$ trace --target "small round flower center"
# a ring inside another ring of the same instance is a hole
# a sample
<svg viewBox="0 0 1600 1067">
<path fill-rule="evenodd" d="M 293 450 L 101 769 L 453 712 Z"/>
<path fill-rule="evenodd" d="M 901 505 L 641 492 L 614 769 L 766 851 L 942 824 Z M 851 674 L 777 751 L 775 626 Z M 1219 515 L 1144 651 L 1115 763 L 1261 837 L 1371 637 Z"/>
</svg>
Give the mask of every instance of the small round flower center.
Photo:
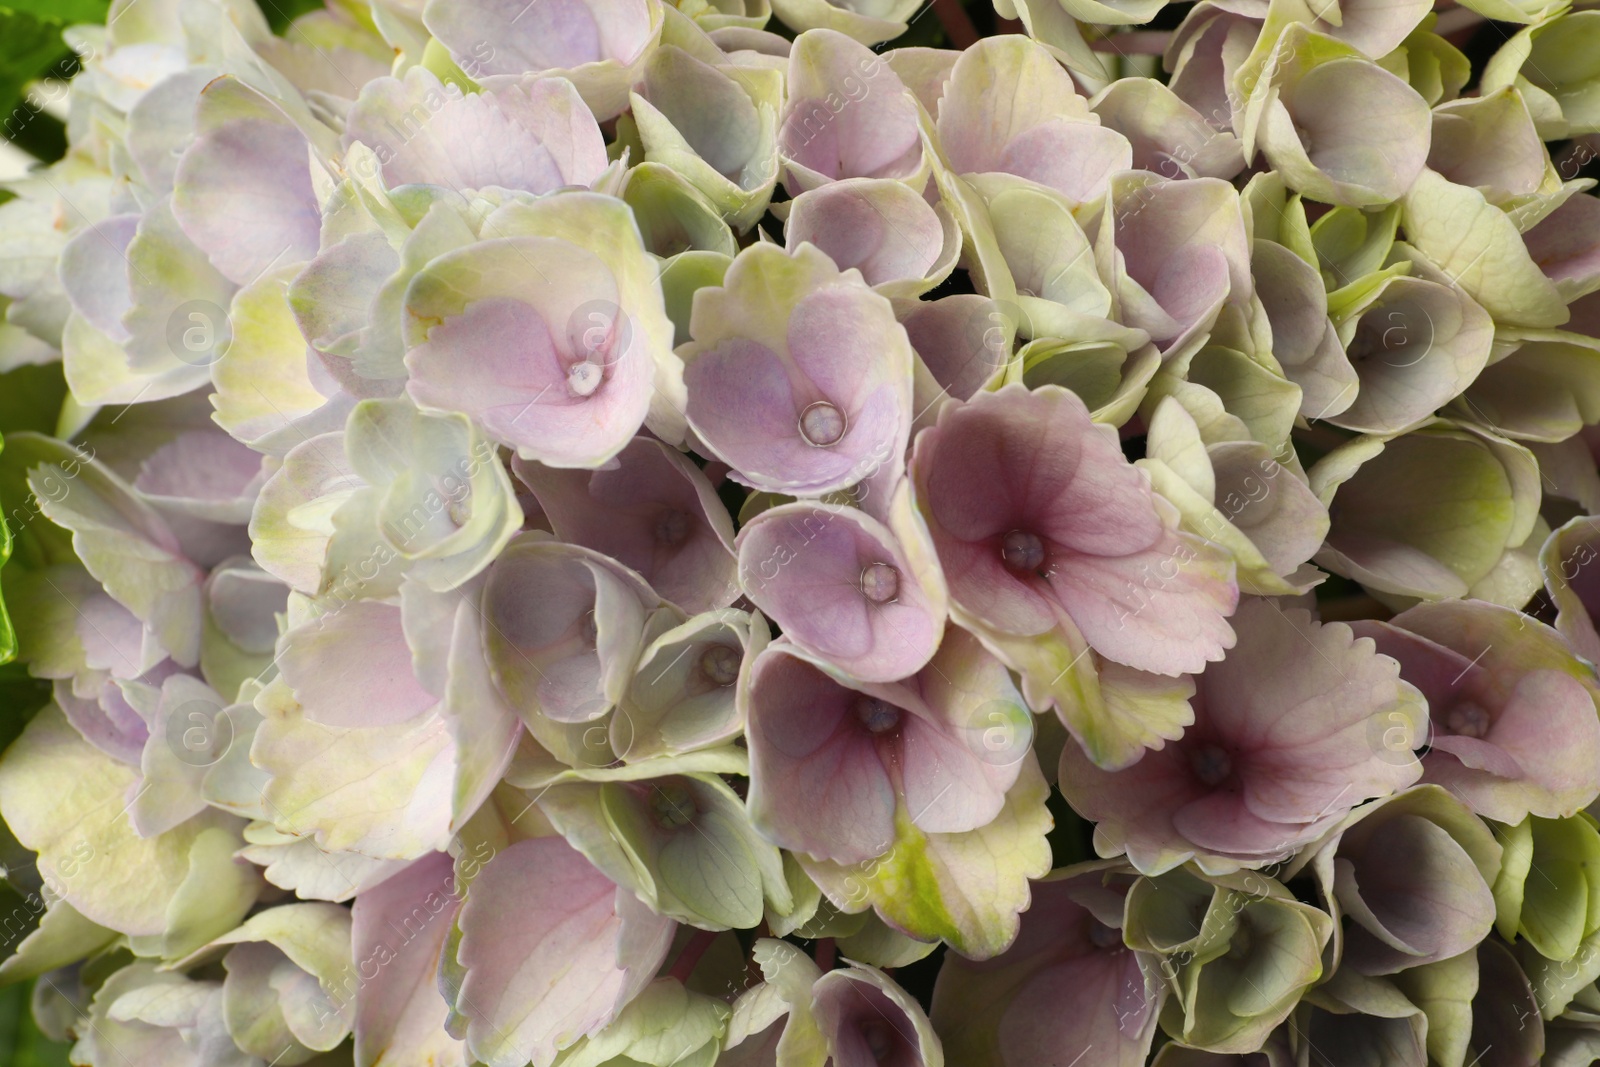
<svg viewBox="0 0 1600 1067">
<path fill-rule="evenodd" d="M 1045 550 L 1043 542 L 1036 534 L 1022 530 L 1013 530 L 1004 535 L 1001 546 L 1002 560 L 1007 567 L 1017 572 L 1036 572 L 1045 562 Z"/>
<path fill-rule="evenodd" d="M 572 396 L 585 397 L 592 395 L 601 385 L 603 378 L 603 370 L 601 365 L 585 360 L 572 363 L 567 372 L 567 387 Z"/>
<path fill-rule="evenodd" d="M 656 822 L 664 829 L 678 829 L 691 823 L 697 811 L 694 799 L 688 788 L 679 782 L 669 781 L 658 785 L 651 793 L 649 804 Z"/>
<path fill-rule="evenodd" d="M 1487 733 L 1491 724 L 1490 714 L 1480 705 L 1471 701 L 1464 701 L 1451 708 L 1446 717 L 1446 728 L 1455 735 L 1482 739 Z"/>
<path fill-rule="evenodd" d="M 799 423 L 800 434 L 808 443 L 817 447 L 826 447 L 837 443 L 844 435 L 846 428 L 845 414 L 837 407 L 828 401 L 818 401 L 810 405 L 802 412 Z"/>
<path fill-rule="evenodd" d="M 698 665 L 703 675 L 719 687 L 733 684 L 737 679 L 742 657 L 736 650 L 724 645 L 712 645 L 703 652 Z"/>
<path fill-rule="evenodd" d="M 674 508 L 665 508 L 658 514 L 653 531 L 655 540 L 660 544 L 667 546 L 676 546 L 681 544 L 688 538 L 690 525 L 689 517 L 684 511 Z"/>
<path fill-rule="evenodd" d="M 882 735 L 898 727 L 901 714 L 900 709 L 878 698 L 862 697 L 855 702 L 855 715 L 870 734 Z"/>
<path fill-rule="evenodd" d="M 880 604 L 891 602 L 897 597 L 899 585 L 899 574 L 896 568 L 888 563 L 872 563 L 863 570 L 860 577 L 860 589 L 869 601 Z"/>
<path fill-rule="evenodd" d="M 895 1042 L 892 1028 L 886 1020 L 880 1018 L 867 1020 L 860 1026 L 860 1033 L 875 1062 L 886 1062 L 894 1051 Z"/>
<path fill-rule="evenodd" d="M 1120 931 L 1091 917 L 1089 921 L 1088 938 L 1093 946 L 1102 950 L 1123 947 L 1123 939 Z"/>
<path fill-rule="evenodd" d="M 1232 774 L 1233 767 L 1231 758 L 1227 752 L 1218 745 L 1208 743 L 1189 750 L 1189 761 L 1195 776 L 1203 783 L 1209 786 L 1216 786 Z"/>
</svg>

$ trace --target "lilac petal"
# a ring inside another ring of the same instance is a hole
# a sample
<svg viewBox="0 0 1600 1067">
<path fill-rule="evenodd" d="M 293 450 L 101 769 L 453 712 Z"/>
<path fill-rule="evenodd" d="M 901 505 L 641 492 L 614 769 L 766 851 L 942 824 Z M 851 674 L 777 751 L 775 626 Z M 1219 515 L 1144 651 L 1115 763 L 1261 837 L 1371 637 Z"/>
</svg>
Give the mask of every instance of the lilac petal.
<svg viewBox="0 0 1600 1067">
<path fill-rule="evenodd" d="M 1175 529 L 1175 517 L 1159 508 L 1143 476 L 1125 460 L 1113 436 L 1093 424 L 1081 400 L 1060 387 L 1046 386 L 1030 394 L 1020 386 L 1009 386 L 942 413 L 937 427 L 920 435 L 912 462 L 920 505 L 927 517 L 955 605 L 999 629 L 1017 635 L 1039 634 L 1055 626 L 1058 613 L 1068 616 L 1103 653 L 1138 669 L 1173 674 L 1198 670 L 1232 643 L 1226 619 L 1238 596 L 1229 565 L 1216 547 Z"/>
<path fill-rule="evenodd" d="M 455 1009 L 467 1017 L 466 1040 L 470 1052 L 489 1067 L 518 1067 L 531 1060 L 540 1067 L 550 1067 L 558 1052 L 607 1024 L 648 982 L 667 953 L 676 923 L 650 912 L 630 893 L 616 886 L 559 836 L 520 841 L 503 848 L 482 868 L 461 909 L 459 960 L 465 971 Z"/>
<path fill-rule="evenodd" d="M 808 241 L 830 256 L 842 270 L 856 268 L 873 287 L 927 281 L 928 288 L 954 264 L 952 224 L 906 184 L 889 179 L 846 179 L 805 192 L 795 199 L 785 228 L 785 247 L 791 250 Z M 915 295 L 915 287 L 899 287 L 895 295 Z"/>
<path fill-rule="evenodd" d="M 558 74 L 571 80 L 599 121 L 611 119 L 627 108 L 627 93 L 640 64 L 660 38 L 663 14 L 650 0 L 543 0 L 531 5 L 523 0 L 431 0 L 421 11 L 426 28 L 450 51 L 451 57 L 491 92 L 530 73 Z"/>
<path fill-rule="evenodd" d="M 58 681 L 53 688 L 55 702 L 60 706 L 68 721 L 84 739 L 106 754 L 130 766 L 138 766 L 141 754 L 149 737 L 149 724 L 126 700 L 119 686 L 111 682 L 104 683 L 97 697 L 81 698 L 75 695 L 69 683 Z M 177 669 L 167 660 L 161 667 L 146 673 L 140 680 L 149 685 L 159 685 L 163 678 Z"/>
<path fill-rule="evenodd" d="M 346 123 L 344 145 L 359 141 L 372 148 L 382 164 L 384 183 L 391 187 L 420 182 L 471 191 L 492 186 L 544 195 L 566 186 L 591 186 L 608 167 L 603 138 L 594 118 L 570 82 L 562 78 L 543 78 L 493 91 L 463 95 L 455 86 L 447 87 L 428 69 L 414 66 L 402 79 L 382 78 L 366 84 Z M 418 113 L 427 116 L 419 125 Z"/>
<path fill-rule="evenodd" d="M 1424 420 L 1471 384 L 1490 359 L 1494 324 L 1486 311 L 1460 290 L 1420 278 L 1396 277 L 1381 285 L 1366 302 L 1351 309 L 1352 317 L 1341 319 L 1340 334 L 1360 382 L 1353 404 L 1341 413 L 1326 417 L 1340 426 L 1370 433 L 1395 433 Z"/>
<path fill-rule="evenodd" d="M 411 284 L 406 304 L 413 323 L 436 322 L 416 335 L 405 361 L 412 374 L 407 390 L 420 405 L 473 415 L 491 436 L 529 457 L 559 466 L 599 466 L 626 445 L 650 411 L 655 370 L 651 324 L 634 316 L 612 270 L 599 256 L 568 242 L 550 238 L 516 237 L 485 241 L 435 259 Z M 599 331 L 590 345 L 589 331 Z"/>
<path fill-rule="evenodd" d="M 1535 193 L 1544 181 L 1547 155 L 1522 96 L 1508 87 L 1498 92 L 1439 105 L 1433 115 L 1432 136 L 1427 166 L 1456 184 L 1477 187 L 1497 199 Z"/>
<path fill-rule="evenodd" d="M 1359 380 L 1329 317 L 1325 286 L 1316 268 L 1282 245 L 1259 239 L 1254 242 L 1251 262 L 1254 282 L 1272 331 L 1273 353 L 1287 378 L 1302 388 L 1301 413 L 1309 418 L 1324 418 L 1344 411 L 1355 401 Z"/>
<path fill-rule="evenodd" d="M 1120 894 L 1110 864 L 1089 863 L 1058 871 L 1032 885 L 1033 898 L 1014 943 L 1002 955 L 980 962 L 949 955 L 935 984 L 932 1011 L 950 1063 L 992 1063 L 1012 1067 L 1053 1062 L 1067 1049 L 1092 1049 L 1106 1067 L 1138 1067 L 1146 1061 L 1167 986 L 1144 972 L 1151 957 L 1124 947 L 1119 930 L 1126 887 Z"/>
<path fill-rule="evenodd" d="M 833 1067 L 874 1067 L 879 1063 L 896 1067 L 926 1067 L 939 1052 L 939 1042 L 917 1003 L 885 975 L 875 969 L 856 964 L 849 969 L 828 972 L 814 984 L 812 1010 L 832 1052 Z"/>
<path fill-rule="evenodd" d="M 1565 818 L 1600 794 L 1596 755 L 1600 752 L 1600 721 L 1595 712 L 1600 691 L 1557 633 L 1511 610 L 1472 600 L 1420 606 L 1397 616 L 1392 624 L 1362 624 L 1401 665 L 1403 676 L 1427 693 L 1433 715 L 1435 750 L 1424 759 L 1424 779 L 1446 785 L 1478 813 L 1501 822 L 1516 823 L 1530 812 L 1546 818 Z"/>
<path fill-rule="evenodd" d="M 1540 560 L 1546 587 L 1559 610 L 1555 625 L 1577 654 L 1592 663 L 1600 662 L 1600 634 L 1596 630 L 1595 619 L 1600 616 L 1600 567 L 1589 566 L 1600 556 L 1600 523 L 1587 516 L 1579 516 L 1553 532 L 1542 549 Z M 1583 459 L 1592 463 L 1587 451 L 1583 449 Z"/>
<path fill-rule="evenodd" d="M 210 429 L 183 432 L 144 460 L 133 486 L 149 501 L 206 520 L 234 524 L 246 523 L 264 476 L 262 456 L 225 433 Z"/>
<path fill-rule="evenodd" d="M 352 907 L 352 954 L 359 967 L 369 960 L 381 960 L 372 977 L 357 987 L 354 1032 L 357 1062 L 375 1065 L 399 1050 L 411 1055 L 434 1057 L 439 1064 L 464 1062 L 462 1044 L 444 1031 L 447 1007 L 439 997 L 436 975 L 440 955 L 459 903 L 452 860 L 448 853 L 434 853 L 415 862 L 378 885 L 361 890 Z"/>
<path fill-rule="evenodd" d="M 660 606 L 659 600 L 637 574 L 592 551 L 548 540 L 529 539 L 514 541 L 489 570 L 482 608 L 489 624 L 484 633 L 485 650 L 498 688 L 530 726 L 537 729 L 544 719 L 568 725 L 599 719 L 621 698 L 640 650 L 646 612 Z"/>
<path fill-rule="evenodd" d="M 1398 759 L 1388 751 L 1373 751 L 1373 726 L 1411 725 L 1393 709 L 1411 710 L 1416 693 L 1400 681 L 1398 664 L 1353 635 L 1351 628 L 1339 623 L 1315 624 L 1299 609 L 1283 610 L 1267 599 L 1245 601 L 1235 619 L 1240 632 L 1252 638 L 1220 665 L 1209 669 L 1198 684 L 1208 721 L 1226 738 L 1252 752 L 1252 770 L 1243 774 L 1243 803 L 1257 815 L 1275 820 L 1308 822 L 1324 814 L 1322 806 L 1337 796 L 1352 802 L 1393 792 L 1417 780 L 1421 767 L 1402 750 Z M 1308 640 L 1321 654 L 1312 662 L 1299 655 Z M 1289 661 L 1298 664 L 1293 672 L 1281 668 Z M 1313 707 L 1321 709 L 1314 717 L 1304 711 Z"/>
<path fill-rule="evenodd" d="M 786 167 L 785 184 L 793 194 L 830 181 L 854 177 L 906 178 L 923 170 L 923 152 L 915 101 L 905 95 L 905 87 L 888 64 L 872 51 L 835 30 L 817 29 L 802 34 L 791 49 L 787 81 L 788 97 L 779 121 L 778 148 Z"/>
<path fill-rule="evenodd" d="M 1291 188 L 1324 201 L 1360 207 L 1391 203 L 1405 194 L 1426 165 L 1432 119 L 1425 101 L 1405 82 L 1367 59 L 1352 57 L 1332 58 L 1315 66 L 1286 87 L 1280 101 L 1270 105 L 1258 136 L 1267 161 L 1282 171 Z"/>
<path fill-rule="evenodd" d="M 914 567 L 898 539 L 887 527 L 857 509 L 797 503 L 767 510 L 746 525 L 738 537 L 741 584 L 754 603 L 783 629 L 795 644 L 855 678 L 872 683 L 893 681 L 915 674 L 933 655 L 943 631 L 943 598 L 933 576 Z"/>
<path fill-rule="evenodd" d="M 1042 45 L 1017 35 L 985 38 L 964 52 L 956 62 L 939 103 L 937 124 L 938 142 L 955 174 L 1005 171 L 1040 181 L 1040 168 L 1047 166 L 1037 150 L 1072 135 L 1067 126 L 1096 127 L 1097 121 L 1069 75 Z M 1012 161 L 1032 172 L 1025 172 L 1004 166 L 1009 152 Z"/>
<path fill-rule="evenodd" d="M 902 790 L 913 824 L 926 833 L 964 833 L 987 825 L 1002 812 L 1006 794 L 1018 779 L 1032 736 L 1032 717 L 1004 666 L 984 649 L 976 637 L 952 627 L 941 644 L 937 655 L 917 676 L 901 684 L 916 697 L 900 698 L 913 716 L 905 720 L 902 755 Z"/>
<path fill-rule="evenodd" d="M 1580 194 L 1573 196 L 1524 235 L 1524 240 L 1534 261 L 1545 275 L 1555 281 L 1565 300 L 1571 301 L 1600 288 L 1600 197 Z"/>
<path fill-rule="evenodd" d="M 1279 859 L 1323 833 L 1363 799 L 1389 794 L 1416 781 L 1422 769 L 1409 750 L 1421 742 L 1424 710 L 1418 694 L 1399 679 L 1397 665 L 1339 623 L 1317 625 L 1302 609 L 1281 609 L 1272 601 L 1253 598 L 1244 601 L 1234 619 L 1240 642 L 1220 664 L 1210 665 L 1197 681 L 1195 722 L 1182 738 L 1121 771 L 1101 771 L 1073 744 L 1062 751 L 1061 787 L 1074 808 L 1099 823 L 1096 833 L 1100 852 L 1123 851 L 1145 872 L 1164 871 L 1196 855 L 1208 870 Z"/>
<path fill-rule="evenodd" d="M 727 512 L 703 473 L 687 457 L 655 440 L 637 437 L 617 456 L 617 467 L 591 472 L 561 470 L 515 460 L 514 472 L 533 492 L 558 538 L 606 554 L 638 572 L 665 598 L 694 613 L 727 606 L 737 595 L 736 565 L 732 552 L 733 530 Z"/>
<path fill-rule="evenodd" d="M 762 654 L 754 669 L 747 736 L 751 752 L 750 817 L 763 835 L 779 846 L 842 863 L 861 863 L 888 850 L 894 838 L 895 789 L 872 737 L 862 722 L 856 706 L 872 699 L 837 682 L 812 665 L 775 645 Z"/>
<path fill-rule="evenodd" d="M 728 270 L 723 287 L 703 289 L 695 296 L 691 343 L 681 349 L 689 395 L 687 415 L 697 437 L 747 485 L 776 492 L 818 494 L 850 486 L 889 466 L 903 453 L 910 423 L 912 349 L 887 300 L 866 287 L 855 272 L 842 273 L 816 248 L 802 244 L 792 255 L 759 242 L 742 251 Z"/>
<path fill-rule="evenodd" d="M 176 169 L 173 212 L 182 227 L 224 276 L 237 285 L 248 285 L 274 265 L 308 261 L 318 252 L 321 215 L 312 184 L 307 140 L 293 122 L 274 103 L 230 76 L 211 82 L 202 93 L 196 119 L 196 137 Z"/>
<path fill-rule="evenodd" d="M 94 327 L 115 341 L 126 341 L 130 335 L 121 321 L 133 302 L 126 251 L 137 230 L 139 215 L 123 214 L 110 217 L 77 232 L 61 251 L 59 270 L 63 286 L 75 309 Z"/>
<path fill-rule="evenodd" d="M 1231 179 L 1246 165 L 1238 139 L 1229 133 L 1220 133 L 1202 116 L 1158 80 L 1141 78 L 1126 78 L 1115 81 L 1092 100 L 1091 107 L 1105 125 L 1126 137 L 1132 148 L 1131 167 L 1154 172 L 1169 178 L 1208 177 Z"/>
<path fill-rule="evenodd" d="M 364 599 L 329 612 L 284 634 L 280 648 L 279 667 L 309 720 L 335 727 L 368 727 L 394 725 L 420 715 L 437 704 L 437 697 L 422 686 L 411 669 L 412 656 L 402 625 L 400 608 Z"/>
<path fill-rule="evenodd" d="M 1362 973 L 1379 974 L 1453 957 L 1485 938 L 1495 918 L 1495 901 L 1484 878 L 1483 855 L 1475 855 L 1449 824 L 1409 811 L 1380 809 L 1369 827 L 1358 823 L 1341 840 L 1333 861 L 1334 892 L 1342 908 L 1356 920 L 1345 944 L 1346 963 Z M 1479 822 L 1472 827 L 1493 859 L 1500 850 Z"/>
<path fill-rule="evenodd" d="M 958 294 L 929 301 L 919 301 L 902 321 L 919 361 L 940 389 L 956 400 L 968 400 L 1008 362 L 1010 343 L 1006 335 L 1006 315 L 998 302 L 977 294 Z M 917 410 L 923 410 L 925 403 L 918 397 Z"/>
<path fill-rule="evenodd" d="M 1236 192 L 1224 181 L 1208 178 L 1168 181 L 1130 176 L 1113 181 L 1099 237 L 1102 259 L 1114 248 L 1119 261 L 1116 272 L 1118 298 L 1125 303 L 1125 321 L 1146 330 L 1165 351 L 1185 338 L 1210 329 L 1225 300 L 1244 304 L 1252 291 L 1249 242 Z"/>
</svg>

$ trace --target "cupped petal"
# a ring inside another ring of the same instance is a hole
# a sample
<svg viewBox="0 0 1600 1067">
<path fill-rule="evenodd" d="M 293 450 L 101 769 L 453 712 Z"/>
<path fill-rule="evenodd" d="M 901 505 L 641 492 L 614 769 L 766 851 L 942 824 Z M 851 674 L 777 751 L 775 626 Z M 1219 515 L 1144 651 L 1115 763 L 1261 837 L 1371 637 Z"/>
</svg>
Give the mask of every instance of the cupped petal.
<svg viewBox="0 0 1600 1067">
<path fill-rule="evenodd" d="M 1353 403 L 1341 413 L 1324 416 L 1337 425 L 1363 432 L 1396 433 L 1422 421 L 1470 386 L 1489 360 L 1495 327 L 1488 313 L 1462 291 L 1426 279 L 1401 276 L 1387 280 L 1366 299 L 1341 311 L 1337 326 L 1359 383 Z"/>
<path fill-rule="evenodd" d="M 1405 195 L 1425 167 L 1432 120 L 1426 103 L 1407 83 L 1364 57 L 1348 55 L 1325 60 L 1286 80 L 1278 100 L 1268 106 L 1258 137 L 1261 150 L 1274 168 L 1282 172 L 1291 187 L 1317 200 L 1359 207 L 1389 203 Z M 1279 61 L 1284 63 L 1282 50 L 1292 46 L 1280 41 Z"/>
<path fill-rule="evenodd" d="M 943 633 L 944 591 L 936 567 L 916 566 L 891 529 L 861 511 L 832 505 L 799 503 L 766 510 L 739 532 L 740 578 L 745 592 L 798 646 L 864 682 L 888 682 L 907 677 L 921 669 L 933 655 Z"/>
<path fill-rule="evenodd" d="M 792 255 L 760 242 L 742 251 L 728 269 L 722 288 L 704 288 L 695 296 L 690 342 L 680 348 L 689 392 L 687 416 L 696 434 L 716 456 L 733 467 L 732 476 L 756 489 L 811 495 L 846 488 L 898 462 L 910 432 L 912 349 L 887 300 L 866 287 L 855 270 L 842 272 L 816 247 L 802 244 Z"/>
<path fill-rule="evenodd" d="M 736 565 L 732 552 L 733 528 L 726 510 L 705 475 L 688 458 L 658 441 L 637 437 L 618 454 L 615 467 L 593 471 L 568 471 L 517 461 L 513 465 L 518 478 L 532 490 L 554 531 L 563 540 L 602 552 L 638 572 L 666 599 L 693 613 L 727 606 L 737 594 Z"/>
<path fill-rule="evenodd" d="M 598 466 L 615 456 L 640 428 L 650 408 L 653 369 L 644 332 L 633 328 L 614 278 L 600 258 L 564 241 L 536 238 L 505 238 L 483 242 L 432 261 L 413 281 L 406 300 L 410 322 L 418 324 L 407 360 L 410 395 L 423 407 L 472 414 L 491 437 L 529 458 L 560 466 Z M 599 342 L 586 349 L 586 330 Z"/>
<path fill-rule="evenodd" d="M 858 863 L 886 852 L 894 841 L 895 788 L 866 719 L 897 720 L 903 712 L 838 682 L 816 667 L 776 644 L 763 653 L 753 669 L 748 736 L 751 755 L 750 816 L 762 834 L 779 846 L 842 863 Z"/>
<path fill-rule="evenodd" d="M 185 152 L 176 170 L 172 211 L 185 232 L 228 280 L 243 287 L 277 265 L 308 261 L 318 250 L 321 217 L 312 179 L 311 146 L 295 122 L 268 98 L 233 77 L 222 77 L 205 86 L 196 111 L 196 139 Z"/>
<path fill-rule="evenodd" d="M 466 1042 L 471 1053 L 490 1067 L 512 1067 L 532 1061 L 540 1067 L 550 1067 L 561 1050 L 604 1027 L 648 982 L 667 953 L 676 923 L 652 913 L 627 891 L 619 888 L 560 837 L 545 837 L 509 844 L 484 865 L 469 890 L 459 916 L 459 961 L 465 972 L 455 998 L 455 1010 L 466 1017 Z"/>
<path fill-rule="evenodd" d="M 785 169 L 784 185 L 793 193 L 843 178 L 868 177 L 903 179 L 926 173 L 915 101 L 889 65 L 869 48 L 832 29 L 811 29 L 801 35 L 790 50 L 787 78 L 787 99 L 780 117 L 778 147 Z"/>
<path fill-rule="evenodd" d="M 1237 192 L 1226 182 L 1212 177 L 1171 181 L 1136 172 L 1113 178 L 1095 246 L 1102 275 L 1111 280 L 1121 322 L 1147 330 L 1164 352 L 1211 329 L 1225 302 L 1247 305 L 1253 290 L 1250 274 L 1250 244 Z"/>
<path fill-rule="evenodd" d="M 660 40 L 664 16 L 657 0 L 622 0 L 618 3 L 589 0 L 558 0 L 529 7 L 518 0 L 433 0 L 421 9 L 422 22 L 456 62 L 492 91 L 529 74 L 556 75 L 570 80 L 599 121 L 612 119 L 627 108 L 627 95 L 641 64 Z"/>
<path fill-rule="evenodd" d="M 858 269 L 869 286 L 890 288 L 894 295 L 915 295 L 918 289 L 930 288 L 954 267 L 957 248 L 953 223 L 904 183 L 891 179 L 846 179 L 812 189 L 795 198 L 785 229 L 785 247 L 792 249 L 807 241 L 817 246 L 843 269 Z"/>
<path fill-rule="evenodd" d="M 444 1030 L 448 1007 L 438 995 L 437 964 L 460 901 L 454 866 L 448 853 L 434 853 L 420 859 L 383 882 L 359 892 L 352 907 L 352 955 L 358 966 L 377 972 L 355 990 L 354 1036 L 357 1062 L 375 1067 L 401 1055 L 432 1057 L 442 1067 L 456 1067 L 465 1063 L 463 1044 Z"/>
<path fill-rule="evenodd" d="M 571 82 L 559 77 L 542 78 L 492 91 L 464 94 L 454 85 L 445 85 L 428 69 L 418 66 L 406 72 L 403 79 L 382 78 L 366 83 L 345 124 L 344 145 L 359 141 L 371 148 L 381 165 L 384 182 L 389 187 L 421 183 L 465 191 L 493 186 L 543 195 L 566 186 L 592 186 L 608 166 L 601 130 Z"/>
</svg>

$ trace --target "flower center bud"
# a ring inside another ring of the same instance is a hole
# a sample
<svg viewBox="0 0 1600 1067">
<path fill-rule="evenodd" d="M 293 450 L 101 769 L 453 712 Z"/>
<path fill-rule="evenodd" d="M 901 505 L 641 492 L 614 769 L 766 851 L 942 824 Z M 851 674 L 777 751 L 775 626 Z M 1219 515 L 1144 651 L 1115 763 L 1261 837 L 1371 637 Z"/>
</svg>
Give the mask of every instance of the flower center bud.
<svg viewBox="0 0 1600 1067">
<path fill-rule="evenodd" d="M 681 510 L 674 508 L 665 508 L 658 514 L 653 532 L 655 540 L 660 544 L 667 546 L 676 546 L 682 544 L 688 537 L 690 524 L 689 516 Z"/>
<path fill-rule="evenodd" d="M 1480 705 L 1471 701 L 1464 701 L 1452 707 L 1446 717 L 1446 728 L 1455 735 L 1482 739 L 1487 733 L 1491 724 L 1490 714 Z"/>
<path fill-rule="evenodd" d="M 898 726 L 901 714 L 900 709 L 880 699 L 863 696 L 858 699 L 854 707 L 855 714 L 864 727 L 873 735 L 881 735 L 893 730 Z"/>
<path fill-rule="evenodd" d="M 880 604 L 892 602 L 897 597 L 899 584 L 899 574 L 896 568 L 889 564 L 879 562 L 870 565 L 863 569 L 860 578 L 860 589 L 869 601 Z"/>
<path fill-rule="evenodd" d="M 652 791 L 649 802 L 652 813 L 658 825 L 665 829 L 679 829 L 691 823 L 697 811 L 693 796 L 683 784 L 672 780 L 660 784 Z"/>
<path fill-rule="evenodd" d="M 1218 745 L 1208 743 L 1189 750 L 1189 761 L 1194 774 L 1204 784 L 1210 786 L 1218 785 L 1232 773 L 1233 767 L 1231 759 L 1227 752 Z"/>
<path fill-rule="evenodd" d="M 860 1026 L 860 1033 L 875 1062 L 886 1062 L 894 1051 L 895 1042 L 892 1028 L 886 1020 L 880 1018 L 867 1020 Z"/>
<path fill-rule="evenodd" d="M 1093 946 L 1102 950 L 1123 947 L 1123 939 L 1120 931 L 1091 917 L 1089 921 L 1088 938 Z"/>
<path fill-rule="evenodd" d="M 846 418 L 839 408 L 827 401 L 819 401 L 810 405 L 802 412 L 799 423 L 800 434 L 810 444 L 817 447 L 826 447 L 837 443 L 844 435 L 846 428 Z"/>
<path fill-rule="evenodd" d="M 601 366 L 584 359 L 571 365 L 567 374 L 567 387 L 572 396 L 585 397 L 592 395 L 599 387 L 603 379 L 603 371 Z"/>
<path fill-rule="evenodd" d="M 1045 560 L 1045 549 L 1042 540 L 1035 534 L 1022 530 L 1013 530 L 1004 535 L 1001 546 L 1001 554 L 1003 562 L 1009 569 L 1019 572 L 1037 572 Z"/>
<path fill-rule="evenodd" d="M 723 645 L 712 645 L 702 653 L 699 664 L 702 674 L 719 687 L 733 684 L 737 679 L 742 658 L 738 651 Z"/>
</svg>

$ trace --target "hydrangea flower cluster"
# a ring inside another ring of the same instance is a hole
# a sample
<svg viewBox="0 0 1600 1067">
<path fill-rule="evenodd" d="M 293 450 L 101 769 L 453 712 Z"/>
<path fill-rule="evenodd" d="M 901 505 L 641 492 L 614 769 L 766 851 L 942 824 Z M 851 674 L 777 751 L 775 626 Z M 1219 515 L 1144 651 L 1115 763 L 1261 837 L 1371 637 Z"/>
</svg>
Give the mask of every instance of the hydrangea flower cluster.
<svg viewBox="0 0 1600 1067">
<path fill-rule="evenodd" d="M 115 0 L 106 25 L 74 28 L 68 155 L 14 183 L 0 210 L 0 385 L 30 421 L 0 427 L 8 654 L 0 848 L 8 905 L 0 982 L 33 979 L 36 1020 L 91 1067 L 688 1067 L 1092 1067 L 1589 1065 L 1600 1058 L 1600 232 L 1600 9 L 1551 0 L 1347 1 L 994 0 L 994 35 L 943 9 L 955 49 L 904 43 L 923 15 L 907 0 L 332 0 L 276 36 L 250 0 Z M 1458 46 L 1485 18 L 1511 28 L 1474 64 Z"/>
</svg>

